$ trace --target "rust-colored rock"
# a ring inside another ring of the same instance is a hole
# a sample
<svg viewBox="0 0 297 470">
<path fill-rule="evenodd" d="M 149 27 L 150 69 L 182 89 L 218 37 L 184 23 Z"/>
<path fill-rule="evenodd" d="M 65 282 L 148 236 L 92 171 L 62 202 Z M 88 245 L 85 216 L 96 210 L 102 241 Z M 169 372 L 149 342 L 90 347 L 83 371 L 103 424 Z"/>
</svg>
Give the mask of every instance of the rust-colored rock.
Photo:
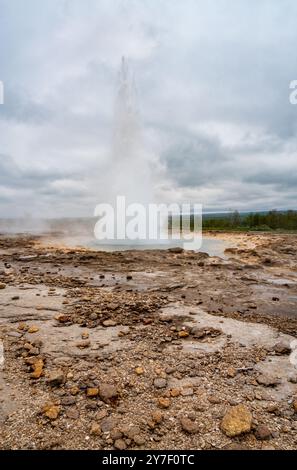
<svg viewBox="0 0 297 470">
<path fill-rule="evenodd" d="M 162 422 L 164 417 L 161 411 L 156 411 L 152 413 L 152 419 L 154 423 L 159 424 Z"/>
<path fill-rule="evenodd" d="M 161 408 L 162 408 L 166 409 L 170 407 L 171 403 L 170 399 L 168 398 L 161 398 L 163 397 L 159 398 L 158 403 L 160 407 Z"/>
<path fill-rule="evenodd" d="M 88 388 L 86 392 L 87 397 L 92 398 L 97 397 L 99 394 L 99 389 L 97 388 Z"/>
<path fill-rule="evenodd" d="M 52 404 L 53 403 L 47 403 L 43 408 L 43 414 L 48 418 L 51 420 L 55 420 L 57 419 L 59 415 L 61 410 L 60 406 Z"/>
<path fill-rule="evenodd" d="M 178 335 L 180 338 L 185 338 L 189 337 L 189 332 L 184 330 L 183 330 L 179 332 Z"/>
<path fill-rule="evenodd" d="M 31 374 L 31 378 L 35 379 L 39 379 L 43 374 L 44 363 L 43 359 L 39 358 L 36 358 L 31 367 L 32 367 L 33 371 Z"/>
</svg>

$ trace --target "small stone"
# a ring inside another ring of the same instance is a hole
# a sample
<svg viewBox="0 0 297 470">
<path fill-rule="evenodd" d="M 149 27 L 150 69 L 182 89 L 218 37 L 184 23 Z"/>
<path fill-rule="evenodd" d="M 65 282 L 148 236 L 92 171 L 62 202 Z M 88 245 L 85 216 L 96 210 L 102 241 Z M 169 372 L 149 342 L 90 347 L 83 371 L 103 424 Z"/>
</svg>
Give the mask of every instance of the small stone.
<svg viewBox="0 0 297 470">
<path fill-rule="evenodd" d="M 219 404 L 223 401 L 220 399 L 221 398 L 215 395 L 212 395 L 208 397 L 208 401 L 212 404 L 217 405 L 215 404 Z"/>
<path fill-rule="evenodd" d="M 91 401 L 86 404 L 86 408 L 87 410 L 91 410 L 93 411 L 97 410 L 97 403 L 93 401 Z"/>
<path fill-rule="evenodd" d="M 188 433 L 191 434 L 197 433 L 199 429 L 198 425 L 192 420 L 186 417 L 182 418 L 181 418 L 180 422 L 183 430 Z"/>
<path fill-rule="evenodd" d="M 83 340 L 85 340 L 89 338 L 89 333 L 87 332 L 83 332 L 81 336 Z"/>
<path fill-rule="evenodd" d="M 101 428 L 99 424 L 95 422 L 93 422 L 91 426 L 90 433 L 93 436 L 100 436 L 101 434 Z"/>
<path fill-rule="evenodd" d="M 6 284 L 2 283 L 0 283 L 0 289 L 2 290 L 6 288 Z"/>
<path fill-rule="evenodd" d="M 100 411 L 96 414 L 96 418 L 99 420 L 101 420 L 107 417 L 108 415 L 108 413 L 106 409 L 104 409 Z"/>
<path fill-rule="evenodd" d="M 132 440 L 135 440 L 136 437 L 140 435 L 141 431 L 140 427 L 138 426 L 125 426 L 121 428 L 122 433 L 128 438 Z"/>
<path fill-rule="evenodd" d="M 294 384 L 297 384 L 297 373 L 293 372 L 289 374 L 288 381 Z"/>
<path fill-rule="evenodd" d="M 237 372 L 235 368 L 233 367 L 229 367 L 227 370 L 227 377 L 232 378 L 234 378 L 237 374 Z"/>
<path fill-rule="evenodd" d="M 203 339 L 208 336 L 213 337 L 213 338 L 218 336 L 222 334 L 222 330 L 213 328 L 211 327 L 203 327 L 205 328 L 197 327 L 198 326 L 191 328 L 191 334 L 197 339 Z"/>
<path fill-rule="evenodd" d="M 59 415 L 61 410 L 60 406 L 59 406 L 49 403 L 50 404 L 46 404 L 43 408 L 43 414 L 48 418 L 51 420 L 55 420 L 57 419 Z"/>
<path fill-rule="evenodd" d="M 98 319 L 98 315 L 94 312 L 92 314 L 91 312 L 89 319 L 90 317 L 90 320 L 94 321 Z"/>
<path fill-rule="evenodd" d="M 141 435 L 136 435 L 138 436 L 134 436 L 133 441 L 134 439 L 134 443 L 138 446 L 141 446 L 145 444 L 145 438 Z"/>
<path fill-rule="evenodd" d="M 283 341 L 278 342 L 274 347 L 273 349 L 277 354 L 282 355 L 286 355 L 291 353 L 291 349 L 290 344 L 286 341 L 283 340 Z"/>
<path fill-rule="evenodd" d="M 132 280 L 133 279 L 132 275 L 127 275 L 126 278 L 128 281 Z"/>
<path fill-rule="evenodd" d="M 90 342 L 89 340 L 83 340 L 83 341 L 76 343 L 76 347 L 81 348 L 79 349 L 84 349 L 89 348 L 91 343 Z"/>
<path fill-rule="evenodd" d="M 267 404 L 266 410 L 267 412 L 277 414 L 279 411 L 279 409 L 277 405 L 275 404 L 269 404 L 268 406 Z"/>
<path fill-rule="evenodd" d="M 71 395 L 75 396 L 78 395 L 80 390 L 79 389 L 77 386 L 74 386 L 69 390 Z"/>
<path fill-rule="evenodd" d="M 32 326 L 28 329 L 28 333 L 33 334 L 39 331 L 39 328 L 38 327 L 33 325 L 34 326 Z"/>
<path fill-rule="evenodd" d="M 119 428 L 115 428 L 111 430 L 110 435 L 110 436 L 114 441 L 118 439 L 120 439 L 124 436 L 123 435 Z"/>
<path fill-rule="evenodd" d="M 72 320 L 71 319 L 69 315 L 62 314 L 56 315 L 55 318 L 58 322 L 63 324 L 66 323 L 67 323 Z"/>
<path fill-rule="evenodd" d="M 263 425 L 258 425 L 255 431 L 255 435 L 258 440 L 268 440 L 271 436 L 271 432 L 269 428 L 267 426 Z"/>
<path fill-rule="evenodd" d="M 61 405 L 66 406 L 71 406 L 75 404 L 76 404 L 76 399 L 72 396 L 65 396 L 67 397 L 62 397 L 61 400 Z"/>
<path fill-rule="evenodd" d="M 184 330 L 183 330 L 179 332 L 178 335 L 180 338 L 185 338 L 189 337 L 189 332 Z"/>
<path fill-rule="evenodd" d="M 292 429 L 291 426 L 285 425 L 281 428 L 281 432 L 285 433 L 289 433 L 291 430 Z"/>
<path fill-rule="evenodd" d="M 75 420 L 79 419 L 79 411 L 75 408 L 71 408 L 66 410 L 66 415 L 69 419 L 73 419 Z"/>
<path fill-rule="evenodd" d="M 180 247 L 175 247 L 168 249 L 168 252 L 174 254 L 182 254 L 184 251 L 184 249 Z"/>
<path fill-rule="evenodd" d="M 295 399 L 292 404 L 293 409 L 296 414 L 297 412 L 297 399 Z"/>
<path fill-rule="evenodd" d="M 50 372 L 49 376 L 47 381 L 49 385 L 53 387 L 58 386 L 64 383 L 65 379 L 64 374 L 62 370 L 55 370 Z"/>
<path fill-rule="evenodd" d="M 20 299 L 20 296 L 15 296 L 11 297 L 12 302 L 13 301 L 16 301 Z"/>
<path fill-rule="evenodd" d="M 179 396 L 181 392 L 180 391 L 179 389 L 175 388 L 173 389 L 171 389 L 170 392 L 171 397 L 175 398 Z"/>
<path fill-rule="evenodd" d="M 143 375 L 144 373 L 144 369 L 142 367 L 138 367 L 135 369 L 135 373 L 138 375 Z"/>
<path fill-rule="evenodd" d="M 158 403 L 160 407 L 166 409 L 170 407 L 171 403 L 170 399 L 168 398 L 161 398 L 163 397 L 159 398 Z"/>
<path fill-rule="evenodd" d="M 152 418 L 153 422 L 157 424 L 161 424 L 161 421 L 162 423 L 164 417 L 162 413 L 160 411 L 156 411 L 152 413 Z"/>
<path fill-rule="evenodd" d="M 166 388 L 167 384 L 167 380 L 162 378 L 158 378 L 154 380 L 154 386 L 159 389 Z"/>
<path fill-rule="evenodd" d="M 88 398 L 93 398 L 98 396 L 99 394 L 99 389 L 97 388 L 87 388 L 86 394 Z"/>
<path fill-rule="evenodd" d="M 114 403 L 118 398 L 118 392 L 117 387 L 113 386 L 115 385 L 105 384 L 101 384 L 99 389 L 99 393 L 100 397 L 104 402 L 109 403 Z"/>
<path fill-rule="evenodd" d="M 20 324 L 19 322 L 18 329 L 18 330 L 23 331 L 29 330 L 27 329 L 29 328 L 27 324 L 23 322 L 21 322 Z"/>
<path fill-rule="evenodd" d="M 224 433 L 229 437 L 233 437 L 238 436 L 244 433 L 250 432 L 252 424 L 252 415 L 246 406 L 242 404 L 236 406 L 229 409 L 225 415 L 221 423 L 221 428 Z"/>
<path fill-rule="evenodd" d="M 118 421 L 113 418 L 112 416 L 104 418 L 101 422 L 101 429 L 103 433 L 111 432 L 118 424 Z"/>
<path fill-rule="evenodd" d="M 106 327 L 114 327 L 118 324 L 113 320 L 106 320 L 103 322 L 103 326 Z"/>
<path fill-rule="evenodd" d="M 38 379 L 43 375 L 44 361 L 40 358 L 35 360 L 34 361 L 32 365 L 33 372 L 31 374 L 31 378 L 36 379 Z"/>
<path fill-rule="evenodd" d="M 123 451 L 124 450 L 128 447 L 127 446 L 124 440 L 122 439 L 117 439 L 114 443 L 114 447 L 115 449 Z"/>
<path fill-rule="evenodd" d="M 256 379 L 259 384 L 268 387 L 273 387 L 281 383 L 281 382 L 280 378 L 268 375 L 269 374 L 261 374 L 261 375 L 256 378 L 258 379 Z"/>
<path fill-rule="evenodd" d="M 177 369 L 174 367 L 167 367 L 165 371 L 166 373 L 166 374 L 170 375 L 174 373 L 174 371 L 175 373 Z"/>
</svg>

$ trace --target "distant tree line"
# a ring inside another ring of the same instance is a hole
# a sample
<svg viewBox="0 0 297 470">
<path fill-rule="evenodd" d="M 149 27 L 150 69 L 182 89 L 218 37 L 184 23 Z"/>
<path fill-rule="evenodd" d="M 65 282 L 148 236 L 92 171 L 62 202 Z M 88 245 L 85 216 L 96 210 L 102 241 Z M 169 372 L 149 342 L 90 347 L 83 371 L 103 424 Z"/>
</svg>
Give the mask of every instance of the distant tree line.
<svg viewBox="0 0 297 470">
<path fill-rule="evenodd" d="M 264 231 L 275 230 L 297 230 L 297 211 L 290 210 L 286 211 L 281 211 L 273 210 L 268 212 L 260 212 L 244 214 L 237 211 L 222 215 L 216 214 L 215 216 L 207 215 L 203 216 L 203 230 L 260 230 Z"/>
</svg>

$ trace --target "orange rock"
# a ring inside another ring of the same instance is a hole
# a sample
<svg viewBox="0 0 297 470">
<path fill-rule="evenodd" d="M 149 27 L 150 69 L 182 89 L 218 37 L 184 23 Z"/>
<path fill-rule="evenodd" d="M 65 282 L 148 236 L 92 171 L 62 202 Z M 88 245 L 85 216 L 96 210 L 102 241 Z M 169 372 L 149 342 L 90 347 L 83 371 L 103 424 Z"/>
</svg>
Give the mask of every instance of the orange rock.
<svg viewBox="0 0 297 470">
<path fill-rule="evenodd" d="M 178 335 L 180 338 L 184 338 L 189 337 L 189 332 L 188 332 L 184 330 L 183 330 L 181 331 L 180 331 Z"/>
<path fill-rule="evenodd" d="M 44 362 L 41 358 L 39 358 L 35 360 L 35 361 L 32 365 L 33 372 L 31 374 L 31 378 L 35 379 L 39 379 L 43 374 Z"/>
<path fill-rule="evenodd" d="M 144 369 L 141 367 L 137 367 L 135 370 L 136 374 L 139 375 L 143 375 L 144 373 Z"/>
<path fill-rule="evenodd" d="M 87 397 L 91 398 L 96 397 L 99 395 L 99 389 L 97 388 L 88 388 L 86 392 Z"/>
<path fill-rule="evenodd" d="M 160 411 L 156 411 L 152 413 L 152 419 L 154 423 L 159 424 L 163 421 L 163 415 Z"/>
<path fill-rule="evenodd" d="M 48 418 L 51 420 L 55 420 L 57 419 L 59 415 L 61 410 L 60 406 L 52 404 L 53 403 L 47 403 L 43 408 L 43 414 Z"/>
<path fill-rule="evenodd" d="M 180 390 L 175 388 L 171 390 L 170 393 L 171 397 L 175 397 L 174 398 L 179 396 L 180 394 Z"/>
<path fill-rule="evenodd" d="M 33 325 L 28 329 L 28 333 L 33 334 L 39 331 L 39 328 L 37 326 Z"/>
<path fill-rule="evenodd" d="M 244 404 L 240 404 L 229 409 L 225 415 L 222 421 L 221 426 L 222 431 L 229 437 L 234 437 L 251 431 L 252 421 L 252 415 L 249 410 Z"/>
<path fill-rule="evenodd" d="M 237 374 L 237 372 L 235 368 L 231 367 L 230 366 L 227 370 L 227 376 L 230 378 L 234 378 Z"/>
<path fill-rule="evenodd" d="M 66 323 L 70 321 L 70 317 L 68 315 L 62 314 L 58 314 L 60 315 L 56 315 L 55 318 L 59 323 Z"/>
<path fill-rule="evenodd" d="M 170 407 L 171 403 L 170 399 L 168 398 L 161 398 L 163 397 L 159 398 L 158 403 L 160 407 L 166 409 Z"/>
</svg>

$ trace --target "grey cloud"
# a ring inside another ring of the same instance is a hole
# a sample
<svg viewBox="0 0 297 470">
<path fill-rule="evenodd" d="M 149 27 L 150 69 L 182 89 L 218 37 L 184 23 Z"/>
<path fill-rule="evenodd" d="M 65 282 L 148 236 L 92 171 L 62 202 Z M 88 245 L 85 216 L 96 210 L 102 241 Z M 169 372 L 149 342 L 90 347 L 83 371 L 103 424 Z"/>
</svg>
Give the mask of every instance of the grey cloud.
<svg viewBox="0 0 297 470">
<path fill-rule="evenodd" d="M 297 107 L 289 104 L 289 82 L 297 78 L 296 57 L 297 32 L 295 23 L 297 8 L 296 0 L 237 0 L 210 0 L 206 2 L 194 0 L 128 0 L 87 0 L 42 0 L 0 0 L 0 77 L 6 88 L 5 105 L 0 107 L 0 190 L 0 216 L 15 210 L 7 201 L 36 205 L 36 211 L 52 210 L 57 204 L 61 213 L 81 211 L 82 215 L 90 210 L 98 187 L 102 196 L 113 181 L 106 181 L 106 169 L 111 147 L 114 99 L 118 66 L 122 55 L 128 55 L 134 69 L 138 86 L 142 123 L 150 145 L 164 171 L 153 176 L 155 187 L 167 186 L 178 191 L 180 199 L 186 198 L 189 190 L 210 207 L 229 208 L 232 201 L 240 208 L 271 208 L 275 206 L 291 207 L 294 203 L 295 167 L 292 157 L 297 141 Z M 230 125 L 231 131 L 227 137 L 209 126 L 214 120 L 219 126 Z M 239 137 L 235 135 L 237 128 L 241 133 Z"/>
<path fill-rule="evenodd" d="M 16 163 L 12 157 L 7 155 L 0 155 L 0 185 L 4 187 L 22 189 L 32 188 L 36 190 L 40 188 L 44 189 L 45 185 L 55 181 L 63 180 L 66 177 L 80 179 L 80 175 L 75 175 L 71 173 L 66 174 L 57 168 L 57 171 L 36 169 L 35 168 L 29 169 L 23 169 L 19 166 Z"/>
<path fill-rule="evenodd" d="M 266 171 L 262 171 L 253 174 L 243 179 L 247 183 L 255 183 L 263 185 L 271 185 L 276 187 L 283 191 L 292 189 L 292 190 L 296 191 L 297 185 L 297 164 L 295 169 L 289 169 L 285 170 L 278 168 L 273 171 L 270 168 Z M 297 194 L 296 197 L 297 202 Z"/>
<path fill-rule="evenodd" d="M 178 142 L 167 150 L 162 157 L 162 160 L 166 166 L 169 176 L 180 186 L 196 187 L 207 184 L 211 181 L 217 180 L 219 176 L 228 178 L 228 174 L 221 175 L 222 166 L 229 160 L 221 147 L 218 141 L 214 139 L 212 140 L 202 136 L 198 137 L 196 136 L 191 138 L 190 136 L 178 139 Z"/>
</svg>

